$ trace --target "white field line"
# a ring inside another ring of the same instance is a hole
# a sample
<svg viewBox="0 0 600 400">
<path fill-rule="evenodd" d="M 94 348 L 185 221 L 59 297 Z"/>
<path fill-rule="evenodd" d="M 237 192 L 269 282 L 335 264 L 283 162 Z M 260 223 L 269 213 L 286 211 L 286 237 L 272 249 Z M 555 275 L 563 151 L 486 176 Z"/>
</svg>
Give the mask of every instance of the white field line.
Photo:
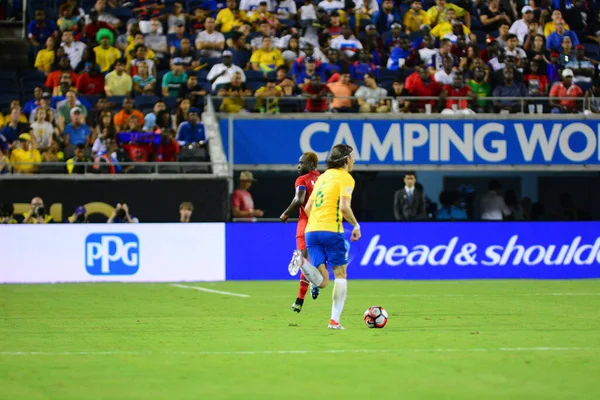
<svg viewBox="0 0 600 400">
<path fill-rule="evenodd" d="M 250 297 L 249 295 L 237 293 L 223 291 L 215 290 L 197 286 L 186 285 L 178 284 L 171 284 L 170 286 L 186 289 L 190 289 L 205 292 L 218 294 L 239 297 L 246 298 Z"/>
<path fill-rule="evenodd" d="M 192 356 L 231 355 L 231 356 L 244 355 L 280 355 L 303 354 L 323 354 L 382 353 L 458 353 L 481 352 L 557 352 L 580 351 L 599 351 L 600 348 L 588 347 L 502 347 L 500 348 L 432 348 L 410 349 L 350 349 L 328 350 L 277 350 L 255 351 L 121 351 L 117 350 L 113 351 L 28 351 L 8 351 L 0 352 L 0 356 L 76 356 L 80 355 L 87 356 L 117 355 L 152 356 L 156 355 L 173 356 L 181 355 Z"/>
<path fill-rule="evenodd" d="M 427 294 L 384 294 L 362 295 L 352 295 L 353 298 L 366 298 L 397 297 L 425 297 L 423 298 L 432 297 L 484 297 L 501 295 L 505 295 L 505 293 L 494 293 L 493 292 L 486 294 L 446 294 L 448 293 L 440 294 L 433 293 Z M 513 296 L 600 296 L 600 293 L 529 293 L 527 294 L 510 294 Z M 260 295 L 258 296 L 252 296 L 259 298 L 289 298 L 294 296 L 282 295 L 276 295 L 272 296 L 266 295 Z"/>
</svg>

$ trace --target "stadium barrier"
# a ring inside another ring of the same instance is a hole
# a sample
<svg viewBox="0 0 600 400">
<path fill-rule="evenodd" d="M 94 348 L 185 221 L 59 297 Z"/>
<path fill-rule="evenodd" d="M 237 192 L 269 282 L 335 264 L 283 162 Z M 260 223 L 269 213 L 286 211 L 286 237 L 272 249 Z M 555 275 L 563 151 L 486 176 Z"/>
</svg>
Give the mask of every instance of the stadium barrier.
<svg viewBox="0 0 600 400">
<path fill-rule="evenodd" d="M 195 205 L 191 221 L 214 222 L 221 222 L 229 219 L 229 190 L 230 180 L 226 178 L 218 178 L 210 175 L 200 176 L 183 174 L 173 178 L 168 178 L 161 175 L 84 175 L 61 175 L 54 177 L 39 175 L 16 175 L 0 179 L 0 202 L 14 203 L 16 215 L 29 211 L 29 204 L 34 196 L 40 197 L 44 200 L 46 211 L 57 222 L 65 222 L 78 206 L 85 205 L 90 222 L 105 222 L 110 216 L 115 205 L 124 202 L 128 204 L 131 213 L 142 222 L 175 222 L 179 220 L 179 205 L 186 200 Z"/>
<path fill-rule="evenodd" d="M 295 224 L 269 223 L 208 223 L 204 224 L 96 224 L 0 225 L 0 242 L 3 250 L 0 260 L 0 283 L 102 282 L 156 282 L 246 280 L 294 280 L 286 270 L 295 246 Z M 349 278 L 356 279 L 443 280 L 450 279 L 569 279 L 600 278 L 600 222 L 554 223 L 366 223 L 362 224 L 362 240 L 348 244 Z M 347 226 L 345 237 L 349 238 L 350 230 Z"/>
</svg>

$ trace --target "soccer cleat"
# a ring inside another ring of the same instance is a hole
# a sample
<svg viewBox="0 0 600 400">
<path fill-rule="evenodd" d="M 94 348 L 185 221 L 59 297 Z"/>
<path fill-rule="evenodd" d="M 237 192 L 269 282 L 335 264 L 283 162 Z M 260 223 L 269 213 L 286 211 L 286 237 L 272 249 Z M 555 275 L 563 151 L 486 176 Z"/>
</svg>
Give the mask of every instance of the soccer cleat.
<svg viewBox="0 0 600 400">
<path fill-rule="evenodd" d="M 332 319 L 331 318 L 329 325 L 328 324 L 328 329 L 333 330 L 344 330 L 345 328 L 340 324 Z"/>
<path fill-rule="evenodd" d="M 297 250 L 294 250 L 293 256 L 288 266 L 288 270 L 291 276 L 295 276 L 297 275 L 300 268 L 303 263 L 303 257 L 301 252 Z"/>
<path fill-rule="evenodd" d="M 320 288 L 317 286 L 311 285 L 311 294 L 313 299 L 316 300 L 318 297 L 320 293 Z"/>
<path fill-rule="evenodd" d="M 294 302 L 292 306 L 292 310 L 297 313 L 300 313 L 302 309 L 302 304 L 297 304 L 299 303 Z"/>
</svg>

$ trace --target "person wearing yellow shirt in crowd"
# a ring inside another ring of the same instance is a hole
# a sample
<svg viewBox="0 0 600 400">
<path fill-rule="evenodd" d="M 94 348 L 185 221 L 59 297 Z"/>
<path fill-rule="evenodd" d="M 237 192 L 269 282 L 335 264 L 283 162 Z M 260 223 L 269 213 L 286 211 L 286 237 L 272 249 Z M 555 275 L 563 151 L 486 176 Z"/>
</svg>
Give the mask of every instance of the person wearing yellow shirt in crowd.
<svg viewBox="0 0 600 400">
<path fill-rule="evenodd" d="M 222 112 L 231 113 L 236 113 L 244 110 L 245 100 L 243 97 L 251 96 L 252 92 L 242 80 L 242 75 L 238 71 L 233 75 L 231 83 L 226 84 L 218 91 L 218 96 L 225 97 L 220 108 Z"/>
<path fill-rule="evenodd" d="M 453 33 L 453 25 L 462 26 L 463 33 L 467 36 L 471 34 L 470 29 L 462 24 L 463 23 L 456 18 L 456 13 L 454 9 L 447 9 L 447 21 L 438 23 L 431 31 L 431 35 L 435 36 L 436 38 L 441 39 L 445 37 L 445 35 Z"/>
<path fill-rule="evenodd" d="M 51 35 L 46 41 L 45 48 L 39 51 L 36 57 L 34 65 L 35 69 L 36 68 L 47 76 L 50 72 L 55 59 L 55 38 Z"/>
<path fill-rule="evenodd" d="M 136 56 L 134 50 L 137 45 L 144 45 L 144 35 L 141 33 L 137 33 L 134 39 L 127 47 L 125 51 L 125 55 L 128 65 Z M 145 58 L 146 59 L 156 60 L 156 55 L 152 49 L 146 46 L 147 50 Z"/>
<path fill-rule="evenodd" d="M 105 92 L 107 96 L 127 96 L 131 94 L 133 83 L 131 76 L 125 72 L 126 62 L 126 58 L 121 58 L 116 61 L 114 70 L 106 75 L 105 80 Z"/>
<path fill-rule="evenodd" d="M 552 33 L 556 31 L 555 23 L 560 20 L 561 21 L 564 19 L 560 10 L 554 10 L 552 13 L 551 18 L 552 20 L 544 25 L 544 29 L 543 31 L 544 35 L 546 38 Z M 569 26 L 565 21 L 564 24 L 566 30 L 570 30 Z"/>
<path fill-rule="evenodd" d="M 103 73 L 109 72 L 111 68 L 115 61 L 121 57 L 120 51 L 116 48 L 112 46 L 113 41 L 114 37 L 113 33 L 106 29 L 101 29 L 97 35 L 97 40 L 101 45 L 94 47 L 94 52 L 96 57 L 96 61 L 100 68 Z"/>
<path fill-rule="evenodd" d="M 456 17 L 465 19 L 465 25 L 470 28 L 470 14 L 464 9 L 456 5 L 451 3 L 447 3 L 447 0 L 436 0 L 436 5 L 430 8 L 427 12 L 432 27 L 442 22 L 448 22 L 447 10 L 452 9 L 456 12 Z"/>
<path fill-rule="evenodd" d="M 11 153 L 10 158 L 14 171 L 20 173 L 33 173 L 37 172 L 39 166 L 38 165 L 42 160 L 40 152 L 32 146 L 30 134 L 26 133 L 19 134 L 19 147 L 14 149 Z"/>
<path fill-rule="evenodd" d="M 267 72 L 273 71 L 279 66 L 284 64 L 284 60 L 280 51 L 273 48 L 273 42 L 271 37 L 265 36 L 262 40 L 262 47 L 253 52 L 250 60 L 253 70 Z"/>
<path fill-rule="evenodd" d="M 217 15 L 216 20 L 216 30 L 224 34 L 230 33 L 233 30 L 235 21 L 236 19 L 233 12 L 236 9 L 237 5 L 235 0 L 227 0 L 226 4 L 226 8 L 222 9 Z"/>
<path fill-rule="evenodd" d="M 413 0 L 411 3 L 411 7 L 405 14 L 403 22 L 405 30 L 408 34 L 419 31 L 422 24 L 431 25 L 431 22 L 428 13 L 422 9 L 422 4 L 420 0 Z"/>
<path fill-rule="evenodd" d="M 30 211 L 23 213 L 23 224 L 45 224 L 54 222 L 53 218 L 48 214 L 48 210 L 45 208 L 43 200 L 39 197 L 35 197 L 31 200 L 30 207 Z"/>
<path fill-rule="evenodd" d="M 275 97 L 279 97 L 283 96 L 283 90 L 280 86 L 276 85 L 275 79 L 268 79 L 266 85 L 256 90 L 255 97 L 257 98 L 256 107 L 261 113 L 279 113 L 279 100 Z"/>
</svg>

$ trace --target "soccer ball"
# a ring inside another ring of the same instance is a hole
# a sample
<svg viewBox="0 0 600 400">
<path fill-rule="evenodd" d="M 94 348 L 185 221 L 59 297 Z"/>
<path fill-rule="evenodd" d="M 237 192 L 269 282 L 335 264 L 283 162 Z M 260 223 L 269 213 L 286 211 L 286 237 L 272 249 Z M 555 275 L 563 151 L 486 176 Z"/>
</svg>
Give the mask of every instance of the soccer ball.
<svg viewBox="0 0 600 400">
<path fill-rule="evenodd" d="M 364 312 L 364 320 L 367 327 L 372 328 L 383 328 L 387 323 L 388 319 L 388 315 L 387 311 L 383 308 L 379 306 L 373 306 Z"/>
</svg>

